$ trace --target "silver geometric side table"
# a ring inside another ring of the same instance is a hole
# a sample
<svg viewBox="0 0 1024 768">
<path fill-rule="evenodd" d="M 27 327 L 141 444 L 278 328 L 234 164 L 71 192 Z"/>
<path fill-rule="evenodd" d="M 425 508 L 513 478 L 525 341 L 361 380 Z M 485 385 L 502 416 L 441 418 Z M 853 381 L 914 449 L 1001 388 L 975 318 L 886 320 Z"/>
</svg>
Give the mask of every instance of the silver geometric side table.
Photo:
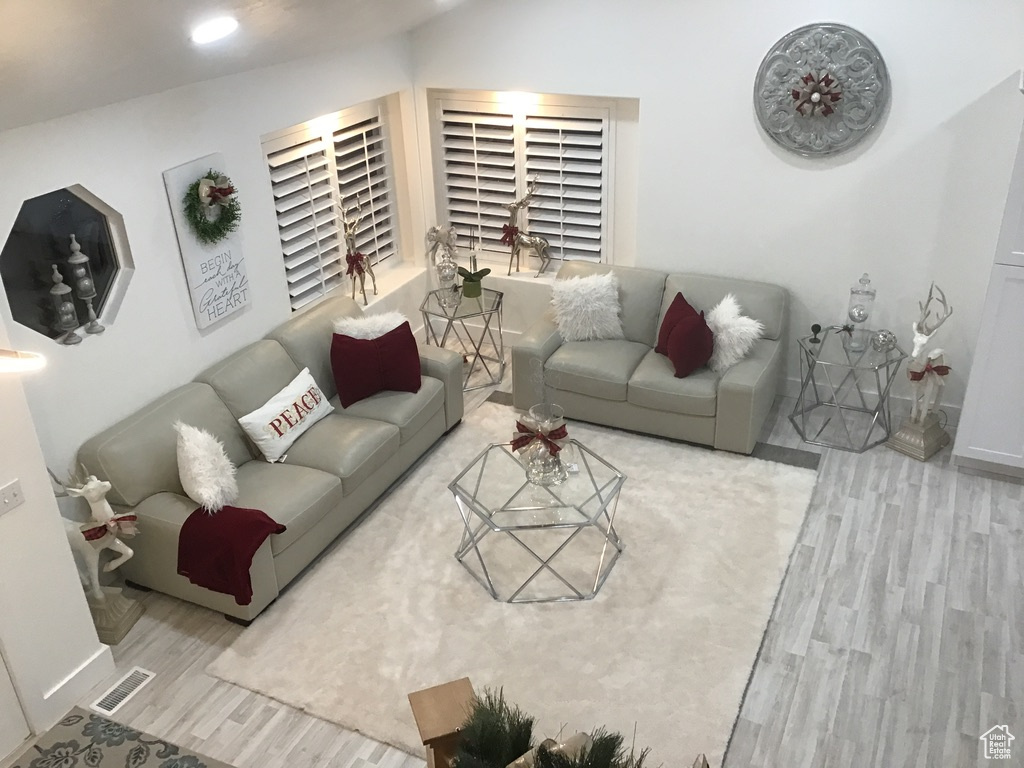
<svg viewBox="0 0 1024 768">
<path fill-rule="evenodd" d="M 468 391 L 502 383 L 505 365 L 502 331 L 502 314 L 503 292 L 483 288 L 481 297 L 467 298 L 463 297 L 456 307 L 445 306 L 441 301 L 442 290 L 429 291 L 420 307 L 424 324 L 425 342 L 444 348 L 451 337 L 455 338 L 466 363 L 464 367 L 463 390 Z"/>
<path fill-rule="evenodd" d="M 850 335 L 837 326 L 826 330 L 819 341 L 807 336 L 799 340 L 800 354 L 801 390 L 790 419 L 795 428 L 805 442 L 859 453 L 885 442 L 892 432 L 892 420 L 889 399 L 890 389 L 906 354 L 897 346 L 890 350 L 876 351 L 869 342 L 862 350 L 850 350 Z M 872 331 L 854 331 L 862 338 L 870 338 Z"/>
</svg>

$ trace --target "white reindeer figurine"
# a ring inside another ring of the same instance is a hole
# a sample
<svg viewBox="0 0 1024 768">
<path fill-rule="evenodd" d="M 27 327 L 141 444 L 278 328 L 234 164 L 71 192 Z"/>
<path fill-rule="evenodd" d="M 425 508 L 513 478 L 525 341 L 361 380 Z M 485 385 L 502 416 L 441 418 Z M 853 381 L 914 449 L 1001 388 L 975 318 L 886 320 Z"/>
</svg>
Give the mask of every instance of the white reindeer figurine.
<svg viewBox="0 0 1024 768">
<path fill-rule="evenodd" d="M 526 195 L 519 200 L 505 206 L 509 211 L 509 223 L 504 225 L 501 242 L 511 247 L 510 260 L 507 274 L 511 274 L 513 260 L 515 261 L 516 271 L 520 272 L 520 254 L 523 249 L 533 250 L 541 261 L 541 265 L 535 277 L 540 276 L 548 266 L 551 260 L 549 249 L 550 245 L 546 239 L 538 235 L 532 235 L 519 229 L 518 224 L 519 212 L 528 206 L 537 188 L 536 178 L 529 183 Z"/>
<path fill-rule="evenodd" d="M 347 250 L 346 257 L 346 274 L 352 278 L 352 299 L 355 299 L 357 279 L 364 301 L 364 306 L 368 304 L 365 288 L 365 278 L 367 273 L 371 277 L 373 289 L 373 294 L 377 295 L 378 291 L 370 259 L 356 249 L 355 237 L 358 229 L 358 225 L 362 218 L 361 207 L 357 200 L 357 204 L 343 215 L 344 235 Z M 354 210 L 356 218 L 349 218 Z"/>
<path fill-rule="evenodd" d="M 433 226 L 428 229 L 426 236 L 426 241 L 428 248 L 427 255 L 432 266 L 436 266 L 436 261 L 437 253 L 439 249 L 444 253 L 446 252 L 453 258 L 458 234 L 455 227 L 451 226 L 447 229 L 443 229 L 439 226 Z"/>
<path fill-rule="evenodd" d="M 91 475 L 78 487 L 73 487 L 74 475 L 65 482 L 58 481 L 51 471 L 51 476 L 64 491 L 57 496 L 83 497 L 89 504 L 93 521 L 82 524 L 63 518 L 66 535 L 73 551 L 81 555 L 81 562 L 76 558 L 82 583 L 90 597 L 101 601 L 106 597 L 99 581 L 99 555 L 104 548 L 113 550 L 120 555 L 103 566 L 103 572 L 111 572 L 133 556 L 135 552 L 119 539 L 118 535 L 132 536 L 137 533 L 136 525 L 137 517 L 133 514 L 116 515 L 105 498 L 112 485 Z"/>
<path fill-rule="evenodd" d="M 950 371 L 949 366 L 943 364 L 943 349 L 936 348 L 926 352 L 925 348 L 936 331 L 952 313 L 952 308 L 948 304 L 942 290 L 932 282 L 926 302 L 918 303 L 921 311 L 920 318 L 912 324 L 914 345 L 911 355 L 912 359 L 907 368 L 908 376 L 911 382 L 913 401 L 910 423 L 924 424 L 929 415 L 937 409 L 944 383 L 944 378 Z M 941 306 L 941 311 L 933 322 L 929 325 L 930 306 L 935 298 L 934 293 L 938 293 L 937 301 Z"/>
</svg>

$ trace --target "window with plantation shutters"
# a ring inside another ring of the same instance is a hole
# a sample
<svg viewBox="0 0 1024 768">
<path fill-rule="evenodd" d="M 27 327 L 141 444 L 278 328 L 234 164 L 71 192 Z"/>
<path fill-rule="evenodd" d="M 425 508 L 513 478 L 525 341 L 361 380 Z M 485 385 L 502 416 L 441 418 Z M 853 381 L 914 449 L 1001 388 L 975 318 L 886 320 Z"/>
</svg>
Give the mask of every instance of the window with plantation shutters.
<svg viewBox="0 0 1024 768">
<path fill-rule="evenodd" d="M 347 282 L 345 221 L 356 222 L 354 238 L 356 250 L 366 255 L 374 266 L 397 252 L 393 183 L 384 112 L 377 101 L 315 121 L 315 126 L 300 126 L 280 132 L 262 142 L 269 168 L 288 293 L 292 309 L 297 310 Z"/>
<path fill-rule="evenodd" d="M 612 137 L 610 108 L 599 99 L 573 99 L 594 104 L 558 104 L 558 97 L 536 98 L 537 103 L 504 104 L 500 98 L 484 99 L 480 93 L 434 92 L 434 145 L 438 209 L 440 221 L 456 226 L 464 243 L 468 236 L 481 238 L 481 249 L 506 254 L 509 246 L 501 242 L 503 226 L 509 222 L 508 205 L 524 197 L 532 184 L 536 189 L 528 207 L 519 214 L 517 227 L 548 240 L 553 258 L 601 261 L 606 257 L 609 233 L 608 187 Z"/>
</svg>

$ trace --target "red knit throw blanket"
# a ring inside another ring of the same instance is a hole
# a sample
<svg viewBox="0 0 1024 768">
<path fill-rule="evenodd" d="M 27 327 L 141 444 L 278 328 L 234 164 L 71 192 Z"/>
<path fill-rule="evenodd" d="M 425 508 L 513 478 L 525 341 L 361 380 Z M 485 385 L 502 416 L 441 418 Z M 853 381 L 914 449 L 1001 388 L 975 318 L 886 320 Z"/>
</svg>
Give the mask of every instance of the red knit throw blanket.
<svg viewBox="0 0 1024 768">
<path fill-rule="evenodd" d="M 188 578 L 191 583 L 215 591 L 234 596 L 237 604 L 246 605 L 251 603 L 253 591 L 249 571 L 253 556 L 269 535 L 283 533 L 287 527 L 276 522 L 260 510 L 226 506 L 211 515 L 200 506 L 189 516 L 181 528 L 178 545 L 178 573 Z"/>
</svg>

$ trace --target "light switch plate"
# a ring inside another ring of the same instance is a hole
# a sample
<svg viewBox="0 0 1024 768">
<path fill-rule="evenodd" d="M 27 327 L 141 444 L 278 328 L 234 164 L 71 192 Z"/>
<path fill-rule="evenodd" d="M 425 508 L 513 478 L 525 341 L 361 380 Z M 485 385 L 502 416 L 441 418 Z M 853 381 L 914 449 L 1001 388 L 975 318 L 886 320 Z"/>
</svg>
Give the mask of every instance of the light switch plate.
<svg viewBox="0 0 1024 768">
<path fill-rule="evenodd" d="M 0 488 L 0 516 L 24 503 L 24 499 L 19 480 L 15 479 L 6 484 Z"/>
</svg>

